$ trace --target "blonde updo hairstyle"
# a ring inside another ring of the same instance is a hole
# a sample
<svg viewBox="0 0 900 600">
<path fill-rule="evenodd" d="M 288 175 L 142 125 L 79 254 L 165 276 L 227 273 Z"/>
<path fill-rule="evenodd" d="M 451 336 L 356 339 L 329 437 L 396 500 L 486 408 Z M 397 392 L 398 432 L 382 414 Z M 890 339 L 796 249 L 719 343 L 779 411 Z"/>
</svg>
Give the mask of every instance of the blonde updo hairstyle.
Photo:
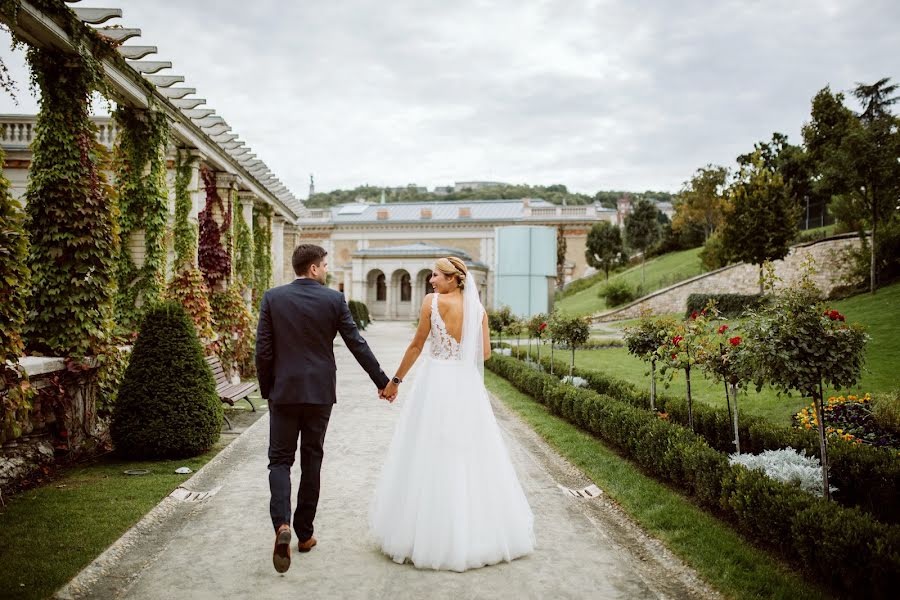
<svg viewBox="0 0 900 600">
<path fill-rule="evenodd" d="M 463 261 L 456 256 L 449 257 L 438 259 L 435 264 L 436 269 L 446 276 L 456 278 L 460 289 L 464 289 L 467 276 L 467 269 Z"/>
</svg>

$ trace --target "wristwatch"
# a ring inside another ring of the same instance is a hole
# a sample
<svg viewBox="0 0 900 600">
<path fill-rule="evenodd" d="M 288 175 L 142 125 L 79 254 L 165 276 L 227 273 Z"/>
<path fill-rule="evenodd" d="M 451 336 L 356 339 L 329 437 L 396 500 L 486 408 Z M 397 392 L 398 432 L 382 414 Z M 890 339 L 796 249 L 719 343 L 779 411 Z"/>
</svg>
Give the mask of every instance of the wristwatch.
<svg viewBox="0 0 900 600">
<path fill-rule="evenodd" d="M 398 385 L 402 383 L 402 380 L 399 378 L 395 376 L 390 380 L 396 385 Z"/>
</svg>

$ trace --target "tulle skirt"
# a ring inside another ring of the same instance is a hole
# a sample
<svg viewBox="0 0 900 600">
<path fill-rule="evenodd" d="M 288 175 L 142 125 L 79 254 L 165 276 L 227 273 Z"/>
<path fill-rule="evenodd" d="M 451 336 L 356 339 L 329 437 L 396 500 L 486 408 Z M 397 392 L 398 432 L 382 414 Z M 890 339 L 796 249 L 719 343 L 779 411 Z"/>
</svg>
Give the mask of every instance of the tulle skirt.
<svg viewBox="0 0 900 600">
<path fill-rule="evenodd" d="M 370 528 L 383 552 L 399 563 L 409 560 L 418 568 L 459 571 L 512 560 L 531 552 L 534 548 L 533 515 L 517 477 L 494 416 L 482 378 L 474 366 L 451 360 L 442 360 L 426 357 L 417 374 L 415 383 L 402 408 L 371 507 Z"/>
</svg>

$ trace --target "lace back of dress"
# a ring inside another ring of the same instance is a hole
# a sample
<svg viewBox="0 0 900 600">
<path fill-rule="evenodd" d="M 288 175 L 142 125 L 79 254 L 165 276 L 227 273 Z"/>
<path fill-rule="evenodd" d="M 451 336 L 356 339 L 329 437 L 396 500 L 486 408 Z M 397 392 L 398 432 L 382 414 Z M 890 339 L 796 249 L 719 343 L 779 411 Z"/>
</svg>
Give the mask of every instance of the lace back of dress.
<svg viewBox="0 0 900 600">
<path fill-rule="evenodd" d="M 438 294 L 434 293 L 432 298 L 430 354 L 433 358 L 443 359 L 447 360 L 452 359 L 458 360 L 461 358 L 460 349 L 460 344 L 448 333 L 438 308 Z"/>
</svg>

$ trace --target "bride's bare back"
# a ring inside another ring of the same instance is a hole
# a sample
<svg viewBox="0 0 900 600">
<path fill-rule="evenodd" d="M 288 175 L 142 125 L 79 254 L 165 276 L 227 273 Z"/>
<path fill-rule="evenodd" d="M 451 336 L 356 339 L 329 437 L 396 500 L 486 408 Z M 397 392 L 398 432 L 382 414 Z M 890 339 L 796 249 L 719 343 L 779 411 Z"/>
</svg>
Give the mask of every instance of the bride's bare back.
<svg viewBox="0 0 900 600">
<path fill-rule="evenodd" d="M 437 300 L 438 310 L 448 333 L 452 336 L 457 343 L 461 342 L 464 315 L 463 306 L 463 294 L 459 292 L 450 292 L 452 293 L 438 294 Z"/>
</svg>

